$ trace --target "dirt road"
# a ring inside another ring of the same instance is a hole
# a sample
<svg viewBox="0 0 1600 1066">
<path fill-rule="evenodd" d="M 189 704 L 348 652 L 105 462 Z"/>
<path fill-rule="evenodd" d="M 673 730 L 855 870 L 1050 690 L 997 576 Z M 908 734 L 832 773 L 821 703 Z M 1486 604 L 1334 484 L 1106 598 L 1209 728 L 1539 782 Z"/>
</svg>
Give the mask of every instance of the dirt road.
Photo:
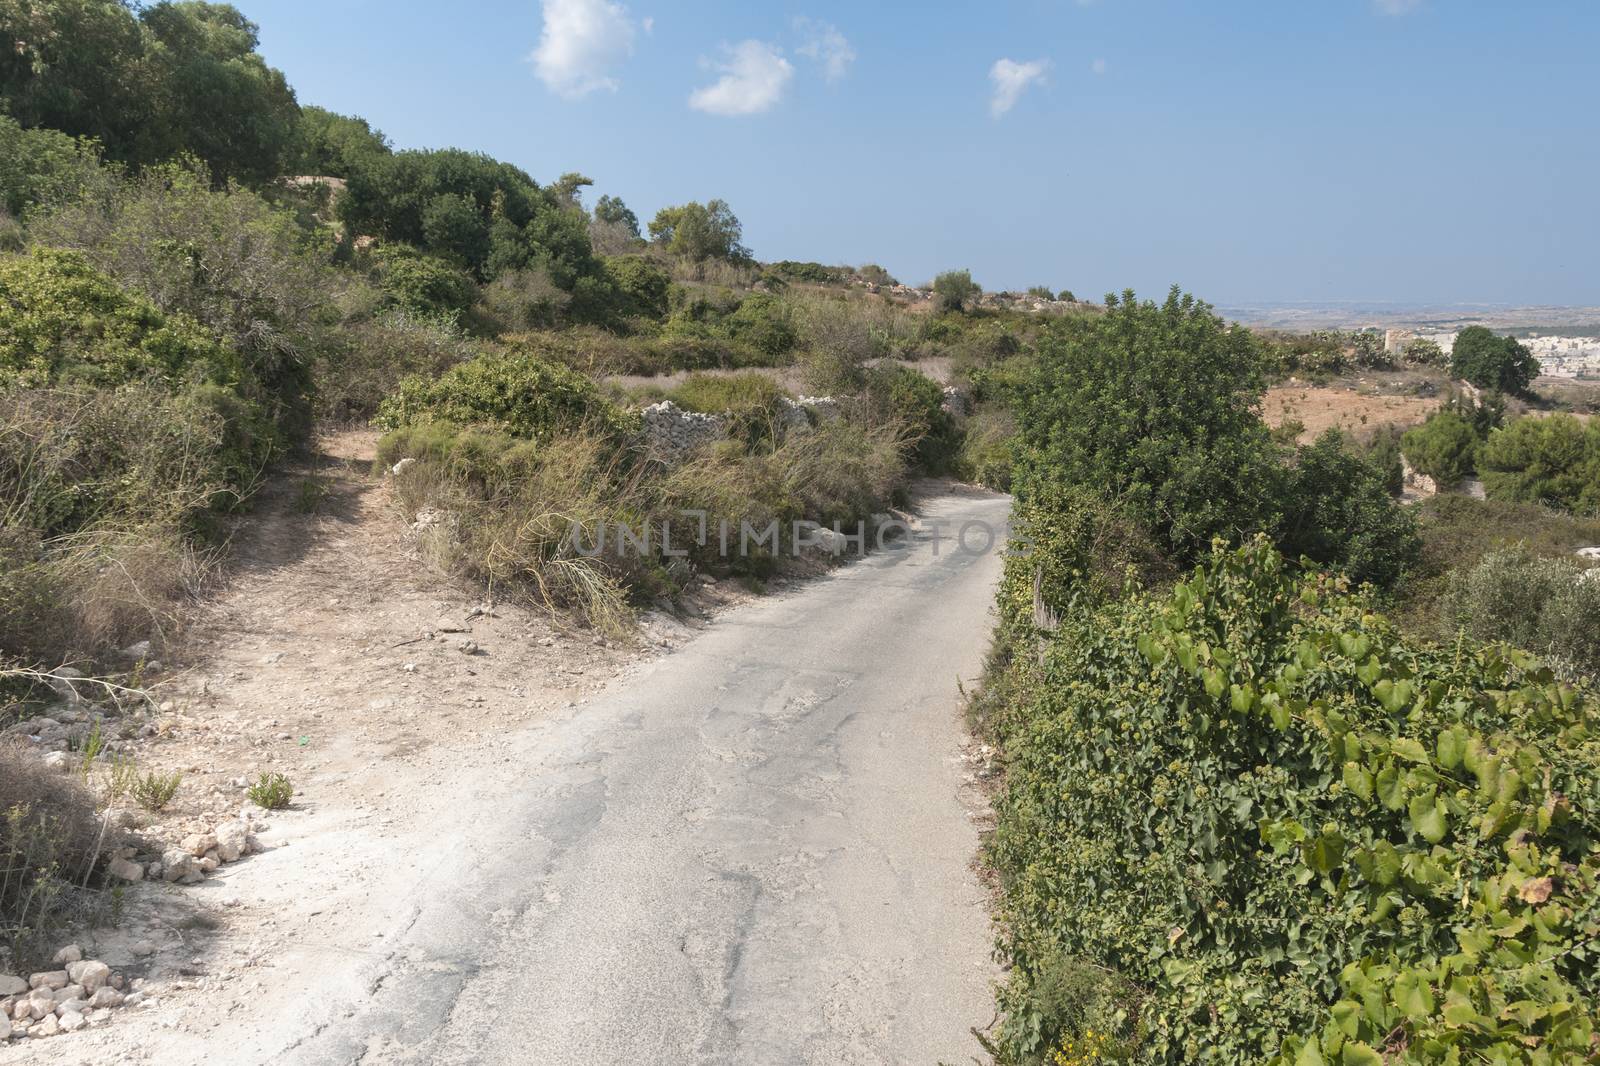
<svg viewBox="0 0 1600 1066">
<path fill-rule="evenodd" d="M 964 521 L 1004 522 L 1005 498 L 959 490 L 926 502 L 921 515 L 945 531 L 937 550 L 925 528 L 894 549 L 726 613 L 669 654 L 623 671 L 584 702 L 551 699 L 551 678 L 517 678 L 508 654 L 480 718 L 460 712 L 426 750 L 367 748 L 360 737 L 334 744 L 321 784 L 345 797 L 318 805 L 313 771 L 305 811 L 281 816 L 269 838 L 280 845 L 183 894 L 190 900 L 223 893 L 259 923 L 197 948 L 190 979 L 162 996 L 162 1005 L 38 1048 L 56 1062 L 394 1063 L 924 1063 L 968 1061 L 979 1049 L 968 1031 L 993 1017 L 987 895 L 973 870 L 981 805 L 964 752 L 957 683 L 979 674 L 999 557 L 958 551 L 952 536 Z M 308 707 L 333 679 L 309 672 L 294 679 Z M 402 707 L 409 729 L 427 728 L 423 692 Z M 522 691 L 543 700 L 531 715 L 510 710 Z M 431 696 L 454 705 L 469 678 Z M 498 650 L 518 638 L 504 619 Z M 560 671 L 560 657 L 530 661 Z"/>
</svg>

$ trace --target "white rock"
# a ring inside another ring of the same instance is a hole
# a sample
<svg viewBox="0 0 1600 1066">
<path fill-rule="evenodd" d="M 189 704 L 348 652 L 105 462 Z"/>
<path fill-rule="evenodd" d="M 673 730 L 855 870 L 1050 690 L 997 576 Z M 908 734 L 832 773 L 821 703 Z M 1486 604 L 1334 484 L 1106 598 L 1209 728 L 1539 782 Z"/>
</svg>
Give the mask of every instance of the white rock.
<svg viewBox="0 0 1600 1066">
<path fill-rule="evenodd" d="M 145 995 L 141 992 L 133 992 L 123 998 L 122 1005 L 128 1008 L 137 1008 L 145 1002 Z"/>
<path fill-rule="evenodd" d="M 52 1014 L 47 1016 L 29 1030 L 29 1036 L 36 1038 L 43 1038 L 57 1035 L 61 1030 L 57 1018 Z"/>
<path fill-rule="evenodd" d="M 130 953 L 136 957 L 145 957 L 156 953 L 157 949 L 155 945 L 149 940 L 140 940 L 133 943 L 130 947 Z"/>
<path fill-rule="evenodd" d="M 105 986 L 111 975 L 111 970 L 105 963 L 94 960 L 73 964 L 69 971 L 75 983 L 82 985 L 84 992 L 92 996 L 96 991 Z"/>
<path fill-rule="evenodd" d="M 98 1009 L 114 1008 L 123 1005 L 125 998 L 122 993 L 113 988 L 107 987 L 102 987 L 94 993 L 89 1002 L 90 1007 Z"/>
<path fill-rule="evenodd" d="M 228 821 L 218 825 L 214 833 L 218 857 L 222 862 L 227 863 L 235 861 L 247 852 L 249 832 L 247 827 L 239 821 Z"/>
<path fill-rule="evenodd" d="M 0 975 L 0 996 L 6 996 L 19 995 L 29 990 L 29 985 L 27 981 L 19 977 L 8 975 Z"/>
<path fill-rule="evenodd" d="M 68 769 L 74 762 L 73 756 L 63 751 L 46 753 L 41 760 L 47 768 L 60 771 Z"/>
<path fill-rule="evenodd" d="M 83 956 L 82 949 L 78 945 L 74 944 L 62 948 L 52 959 L 55 964 L 63 966 L 82 960 Z"/>
<path fill-rule="evenodd" d="M 151 640 L 142 640 L 125 648 L 121 651 L 125 657 L 136 662 L 149 659 L 153 649 Z"/>
<path fill-rule="evenodd" d="M 56 1005 L 53 996 L 44 990 L 34 990 L 27 999 L 21 1002 L 26 1004 L 28 1015 L 33 1019 L 38 1020 L 53 1014 Z"/>
<path fill-rule="evenodd" d="M 71 1012 L 80 1015 L 91 1006 L 88 1000 L 81 998 L 74 998 L 57 1004 L 55 1011 L 58 1017 L 63 1017 Z"/>
<path fill-rule="evenodd" d="M 72 1032 L 83 1028 L 87 1023 L 82 1013 L 78 1011 L 69 1011 L 58 1016 L 59 1020 L 59 1028 L 63 1031 Z"/>
<path fill-rule="evenodd" d="M 110 875 L 125 881 L 136 882 L 141 880 L 144 876 L 144 867 L 140 864 L 121 857 L 112 859 L 108 865 L 107 870 Z"/>
<path fill-rule="evenodd" d="M 193 857 L 198 859 L 202 857 L 209 851 L 213 850 L 217 845 L 214 835 L 209 833 L 187 835 L 181 842 L 181 847 Z"/>
<path fill-rule="evenodd" d="M 163 879 L 168 882 L 179 882 L 192 883 L 203 878 L 195 857 L 186 849 L 168 849 L 162 856 Z"/>
<path fill-rule="evenodd" d="M 29 979 L 29 988 L 36 990 L 42 989 L 52 991 L 64 988 L 71 982 L 68 971 L 64 970 L 33 973 Z"/>
<path fill-rule="evenodd" d="M 60 1004 L 76 999 L 88 998 L 83 986 L 78 984 L 70 984 L 62 989 L 56 990 L 51 993 L 53 1002 L 58 1008 Z"/>
</svg>

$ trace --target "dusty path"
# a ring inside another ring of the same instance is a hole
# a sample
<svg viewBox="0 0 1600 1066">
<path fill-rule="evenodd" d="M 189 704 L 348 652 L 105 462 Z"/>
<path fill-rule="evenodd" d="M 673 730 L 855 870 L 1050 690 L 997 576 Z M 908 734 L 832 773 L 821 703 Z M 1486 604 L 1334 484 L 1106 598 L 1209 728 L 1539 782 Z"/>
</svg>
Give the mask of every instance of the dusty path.
<svg viewBox="0 0 1600 1066">
<path fill-rule="evenodd" d="M 274 847 L 192 888 L 146 886 L 135 921 L 181 914 L 182 942 L 156 962 L 115 957 L 123 931 L 101 935 L 100 955 L 150 979 L 162 1005 L 41 1046 L 0 1049 L 0 1063 L 43 1052 L 54 1062 L 865 1063 L 966 1061 L 978 1050 L 967 1030 L 992 1018 L 986 894 L 971 868 L 979 842 L 955 684 L 978 674 L 999 558 L 957 553 L 950 537 L 963 520 L 1004 521 L 1004 498 L 961 491 L 929 501 L 922 514 L 946 530 L 937 554 L 928 537 L 723 614 L 699 635 L 659 620 L 650 629 L 653 662 L 552 629 L 540 618 L 502 607 L 469 623 L 485 654 L 464 656 L 449 638 L 413 642 L 440 617 L 466 619 L 472 603 L 404 561 L 403 527 L 356 465 L 329 473 L 332 497 L 306 530 L 287 512 L 265 521 L 253 568 L 238 576 L 208 623 L 215 652 L 180 695 L 169 744 L 188 762 L 246 757 L 296 777 L 303 799 L 263 836 Z M 365 441 L 348 437 L 331 450 L 358 458 Z M 217 779 L 239 771 L 237 763 L 209 767 Z"/>
</svg>

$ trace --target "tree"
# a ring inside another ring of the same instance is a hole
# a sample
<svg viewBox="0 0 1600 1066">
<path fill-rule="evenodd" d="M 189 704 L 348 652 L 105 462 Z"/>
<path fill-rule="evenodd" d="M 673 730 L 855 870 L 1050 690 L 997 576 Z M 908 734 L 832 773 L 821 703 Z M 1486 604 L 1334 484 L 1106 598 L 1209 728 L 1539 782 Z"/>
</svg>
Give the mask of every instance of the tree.
<svg viewBox="0 0 1600 1066">
<path fill-rule="evenodd" d="M 1017 469 L 1013 487 L 1021 506 L 1081 489 L 1105 495 L 1151 532 L 1164 550 L 1186 561 L 1199 558 L 1215 535 L 1236 541 L 1242 532 L 1268 527 L 1279 476 L 1277 450 L 1255 409 L 1264 391 L 1263 351 L 1248 329 L 1225 324 L 1207 305 L 1173 289 L 1163 304 L 1137 301 L 1132 291 L 1108 298 L 1105 315 L 1064 320 L 1040 341 L 1036 363 L 1017 395 Z"/>
<path fill-rule="evenodd" d="M 1280 550 L 1292 559 L 1305 556 L 1343 570 L 1356 580 L 1387 587 L 1394 584 L 1420 556 L 1421 542 L 1414 514 L 1396 504 L 1391 494 L 1390 472 L 1382 464 L 1352 452 L 1342 432 L 1330 428 L 1310 446 L 1299 448 L 1285 480 L 1274 538 Z"/>
<path fill-rule="evenodd" d="M 1055 300 L 1054 291 L 1047 286 L 1037 285 L 1029 288 L 1026 293 L 1029 296 L 1039 299 L 1049 301 Z"/>
<path fill-rule="evenodd" d="M 0 103 L 25 127 L 41 126 L 99 140 L 109 158 L 145 166 L 187 153 L 204 161 L 215 179 L 260 183 L 276 176 L 294 133 L 299 108 L 282 72 L 268 66 L 257 52 L 257 27 L 232 6 L 194 0 L 166 1 L 138 10 L 120 0 L 0 0 Z"/>
<path fill-rule="evenodd" d="M 1452 410 L 1440 410 L 1431 415 L 1423 424 L 1407 431 L 1402 438 L 1402 452 L 1414 470 L 1433 478 L 1440 488 L 1450 488 L 1473 473 L 1480 439 L 1471 422 Z"/>
<path fill-rule="evenodd" d="M 748 260 L 752 253 L 741 243 L 742 225 L 724 200 L 714 199 L 703 204 L 696 202 L 661 209 L 648 226 L 651 239 L 672 254 L 696 261 L 707 259 Z"/>
<path fill-rule="evenodd" d="M 1492 499 L 1539 503 L 1559 507 L 1584 510 L 1600 507 L 1600 422 L 1583 423 L 1569 414 L 1555 414 L 1548 417 L 1523 417 L 1490 434 L 1478 457 L 1487 495 Z"/>
<path fill-rule="evenodd" d="M 575 210 L 583 210 L 581 201 L 582 189 L 594 185 L 593 179 L 576 172 L 566 172 L 550 186 L 551 193 L 560 204 Z"/>
<path fill-rule="evenodd" d="M 597 202 L 593 211 L 593 217 L 598 222 L 623 226 L 632 238 L 638 239 L 641 234 L 639 220 L 633 211 L 619 198 L 608 195 L 602 195 Z"/>
<path fill-rule="evenodd" d="M 392 149 L 387 138 L 363 119 L 339 114 L 316 106 L 306 106 L 301 108 L 284 169 L 291 174 L 348 178 L 357 170 L 371 166 L 374 160 L 390 154 Z"/>
<path fill-rule="evenodd" d="M 964 310 L 982 291 L 981 287 L 974 282 L 968 270 L 952 270 L 940 274 L 934 279 L 933 290 L 941 310 L 959 312 Z"/>
<path fill-rule="evenodd" d="M 98 168 L 95 143 L 46 129 L 24 129 L 10 118 L 0 113 L 0 210 L 13 216 L 71 199 L 95 174 Z"/>
<path fill-rule="evenodd" d="M 1502 337 L 1481 326 L 1471 326 L 1459 331 L 1453 346 L 1451 356 L 1451 374 L 1481 388 L 1517 393 L 1523 392 L 1539 372 L 1539 365 L 1527 348 L 1511 337 Z"/>
</svg>

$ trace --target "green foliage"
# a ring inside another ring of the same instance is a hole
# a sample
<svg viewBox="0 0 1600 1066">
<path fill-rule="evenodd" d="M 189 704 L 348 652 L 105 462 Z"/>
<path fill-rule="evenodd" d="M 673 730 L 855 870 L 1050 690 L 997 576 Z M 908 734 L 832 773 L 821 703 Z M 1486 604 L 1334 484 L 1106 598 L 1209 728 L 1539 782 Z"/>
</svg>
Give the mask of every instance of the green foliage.
<svg viewBox="0 0 1600 1066">
<path fill-rule="evenodd" d="M 1016 430 L 1014 418 L 1006 407 L 996 404 L 984 404 L 976 408 L 962 426 L 960 447 L 955 462 L 955 472 L 961 479 L 1000 491 L 1010 491 L 1012 478 L 1012 443 Z"/>
<path fill-rule="evenodd" d="M 391 153 L 390 142 L 380 131 L 373 129 L 365 119 L 338 114 L 320 107 L 303 105 L 299 112 L 284 168 L 288 174 L 348 178 L 354 173 L 372 167 L 376 159 Z"/>
<path fill-rule="evenodd" d="M 1441 366 L 1446 364 L 1448 360 L 1439 344 L 1431 339 L 1418 337 L 1407 341 L 1403 349 L 1403 357 L 1407 363 L 1426 366 Z"/>
<path fill-rule="evenodd" d="M 1477 459 L 1487 493 L 1492 499 L 1516 502 L 1535 502 L 1577 511 L 1600 511 L 1600 421 L 1583 422 L 1568 414 L 1556 414 L 1549 417 L 1523 417 L 1490 434 Z"/>
<path fill-rule="evenodd" d="M 1475 470 L 1480 439 L 1471 422 L 1452 411 L 1442 410 L 1433 414 L 1421 425 L 1406 431 L 1402 438 L 1401 447 L 1405 458 L 1415 470 L 1432 478 L 1442 488 L 1449 488 L 1472 474 Z"/>
<path fill-rule="evenodd" d="M 822 285 L 833 285 L 842 284 L 849 273 L 848 268 L 830 267 L 817 262 L 784 260 L 768 264 L 769 271 L 784 279 Z"/>
<path fill-rule="evenodd" d="M 750 251 L 741 244 L 742 225 L 724 200 L 714 199 L 703 204 L 696 202 L 661 209 L 649 224 L 650 238 L 673 255 L 696 261 L 710 259 L 741 261 L 750 259 Z"/>
<path fill-rule="evenodd" d="M 263 772 L 256 781 L 248 787 L 247 793 L 251 801 L 268 810 L 278 810 L 287 808 L 293 800 L 294 790 L 289 779 L 284 774 Z"/>
<path fill-rule="evenodd" d="M 1151 592 L 1068 610 L 1040 657 L 1018 656 L 1013 708 L 999 717 L 1009 765 L 992 852 L 1004 879 L 1005 949 L 1014 968 L 1005 993 L 1004 1049 L 1017 1061 L 1037 1061 L 1064 1036 L 1036 989 L 1063 955 L 1109 969 L 1142 993 L 1117 1034 L 1146 1062 L 1574 1062 L 1589 1054 L 1597 979 L 1592 956 L 1600 931 L 1597 707 L 1585 696 L 1555 684 L 1537 661 L 1499 647 L 1434 650 L 1409 645 L 1339 578 L 1291 576 L 1280 557 L 1260 540 L 1236 552 L 1219 552 L 1170 594 Z"/>
<path fill-rule="evenodd" d="M 597 222 L 620 226 L 634 239 L 640 238 L 641 234 L 639 221 L 635 213 L 619 198 L 603 194 L 597 201 L 593 210 L 593 217 Z"/>
<path fill-rule="evenodd" d="M 939 307 L 942 311 L 959 312 L 964 311 L 982 292 L 981 287 L 973 280 L 968 270 L 953 270 L 941 273 L 935 277 L 932 288 Z"/>
<path fill-rule="evenodd" d="M 459 426 L 482 425 L 528 440 L 544 441 L 561 432 L 587 426 L 608 433 L 622 433 L 631 428 L 633 418 L 605 400 L 592 380 L 561 365 L 527 354 L 493 352 L 461 364 L 432 380 L 413 376 L 402 381 L 394 394 L 382 401 L 373 422 L 385 430 L 429 423 L 447 423 Z"/>
<path fill-rule="evenodd" d="M 0 5 L 0 102 L 23 126 L 50 128 L 99 141 L 110 159 L 146 165 L 189 153 L 204 161 L 219 181 L 236 180 L 260 184 L 275 176 L 293 136 L 299 110 L 281 72 L 267 66 L 257 52 L 257 27 L 231 6 L 190 0 L 136 8 L 119 0 L 5 0 Z"/>
<path fill-rule="evenodd" d="M 4 113 L 0 113 L 0 210 L 20 218 L 26 212 L 68 201 L 81 194 L 94 175 L 98 162 L 95 144 L 48 129 L 25 129 Z"/>
<path fill-rule="evenodd" d="M 169 805 L 181 784 L 182 776 L 178 771 L 165 774 L 155 771 L 149 771 L 135 778 L 129 788 L 131 796 L 141 807 L 153 812 L 159 812 Z"/>
<path fill-rule="evenodd" d="M 131 382 L 153 382 L 173 391 L 195 383 L 238 384 L 242 371 L 235 356 L 202 326 L 183 314 L 164 314 L 148 301 L 127 291 L 91 267 L 78 253 L 38 248 L 29 256 L 0 258 L 0 385 L 38 386 L 65 384 L 113 386 Z"/>
<path fill-rule="evenodd" d="M 873 263 L 868 263 L 860 267 L 858 273 L 867 283 L 883 286 L 892 286 L 899 283 L 883 266 Z"/>
<path fill-rule="evenodd" d="M 1355 579 L 1386 587 L 1393 586 L 1420 555 L 1421 544 L 1414 515 L 1395 504 L 1392 491 L 1393 471 L 1353 452 L 1341 432 L 1330 428 L 1311 445 L 1299 449 L 1285 479 L 1279 503 L 1282 512 L 1273 534 L 1279 548 L 1292 559 L 1304 555 L 1322 564 L 1338 567 Z"/>
<path fill-rule="evenodd" d="M 604 262 L 604 268 L 619 296 L 619 312 L 625 316 L 637 316 L 653 319 L 664 318 L 668 313 L 671 276 L 663 267 L 645 255 L 609 256 Z"/>
<path fill-rule="evenodd" d="M 1454 342 L 1451 355 L 1451 374 L 1480 388 L 1513 393 L 1523 392 L 1539 372 L 1539 365 L 1527 348 L 1511 337 L 1500 337 L 1483 326 L 1469 326 L 1460 331 Z"/>
<path fill-rule="evenodd" d="M 1550 657 L 1578 675 L 1600 681 L 1600 579 L 1570 558 L 1543 558 L 1520 544 L 1488 554 L 1472 568 L 1455 571 L 1439 606 L 1442 627 L 1446 633 L 1464 632 L 1474 640 L 1506 642 Z"/>
<path fill-rule="evenodd" d="M 383 245 L 375 255 L 378 283 L 388 302 L 409 315 L 453 322 L 478 298 L 478 288 L 471 276 L 451 264 L 402 245 Z"/>
<path fill-rule="evenodd" d="M 339 317 L 331 299 L 341 286 L 330 266 L 331 244 L 325 234 L 306 233 L 289 211 L 273 207 L 257 194 L 232 186 L 215 190 L 205 171 L 175 165 L 148 168 L 134 178 L 118 181 L 92 200 L 60 209 L 31 227 L 36 241 L 78 249 L 88 261 L 130 289 L 143 293 L 165 313 L 186 315 L 205 325 L 243 360 L 238 380 L 242 393 L 266 410 L 287 436 L 301 437 L 308 427 L 312 364 L 338 340 L 331 335 Z"/>
<path fill-rule="evenodd" d="M 865 372 L 866 394 L 875 421 L 896 426 L 903 433 L 916 466 L 931 474 L 946 474 L 951 468 L 960 445 L 960 434 L 953 418 L 943 407 L 944 395 L 942 385 L 912 368 L 895 365 L 880 365 Z"/>
<path fill-rule="evenodd" d="M 1109 301 L 1104 315 L 1064 320 L 1040 341 L 1037 361 L 1016 396 L 1019 448 L 1014 487 L 1023 501 L 1051 486 L 1082 486 L 1123 501 L 1130 514 L 1153 532 L 1164 551 L 1181 559 L 1197 558 L 1214 535 L 1237 536 L 1237 531 L 1266 528 L 1278 473 L 1275 451 L 1255 410 L 1264 387 L 1261 351 L 1247 330 L 1227 326 L 1208 306 L 1174 290 L 1162 305 L 1136 301 L 1131 292 Z"/>
<path fill-rule="evenodd" d="M 781 299 L 766 293 L 757 292 L 746 296 L 735 311 L 725 318 L 725 327 L 730 338 L 770 357 L 781 357 L 792 351 L 799 343 L 799 335 L 789 305 Z"/>
</svg>

